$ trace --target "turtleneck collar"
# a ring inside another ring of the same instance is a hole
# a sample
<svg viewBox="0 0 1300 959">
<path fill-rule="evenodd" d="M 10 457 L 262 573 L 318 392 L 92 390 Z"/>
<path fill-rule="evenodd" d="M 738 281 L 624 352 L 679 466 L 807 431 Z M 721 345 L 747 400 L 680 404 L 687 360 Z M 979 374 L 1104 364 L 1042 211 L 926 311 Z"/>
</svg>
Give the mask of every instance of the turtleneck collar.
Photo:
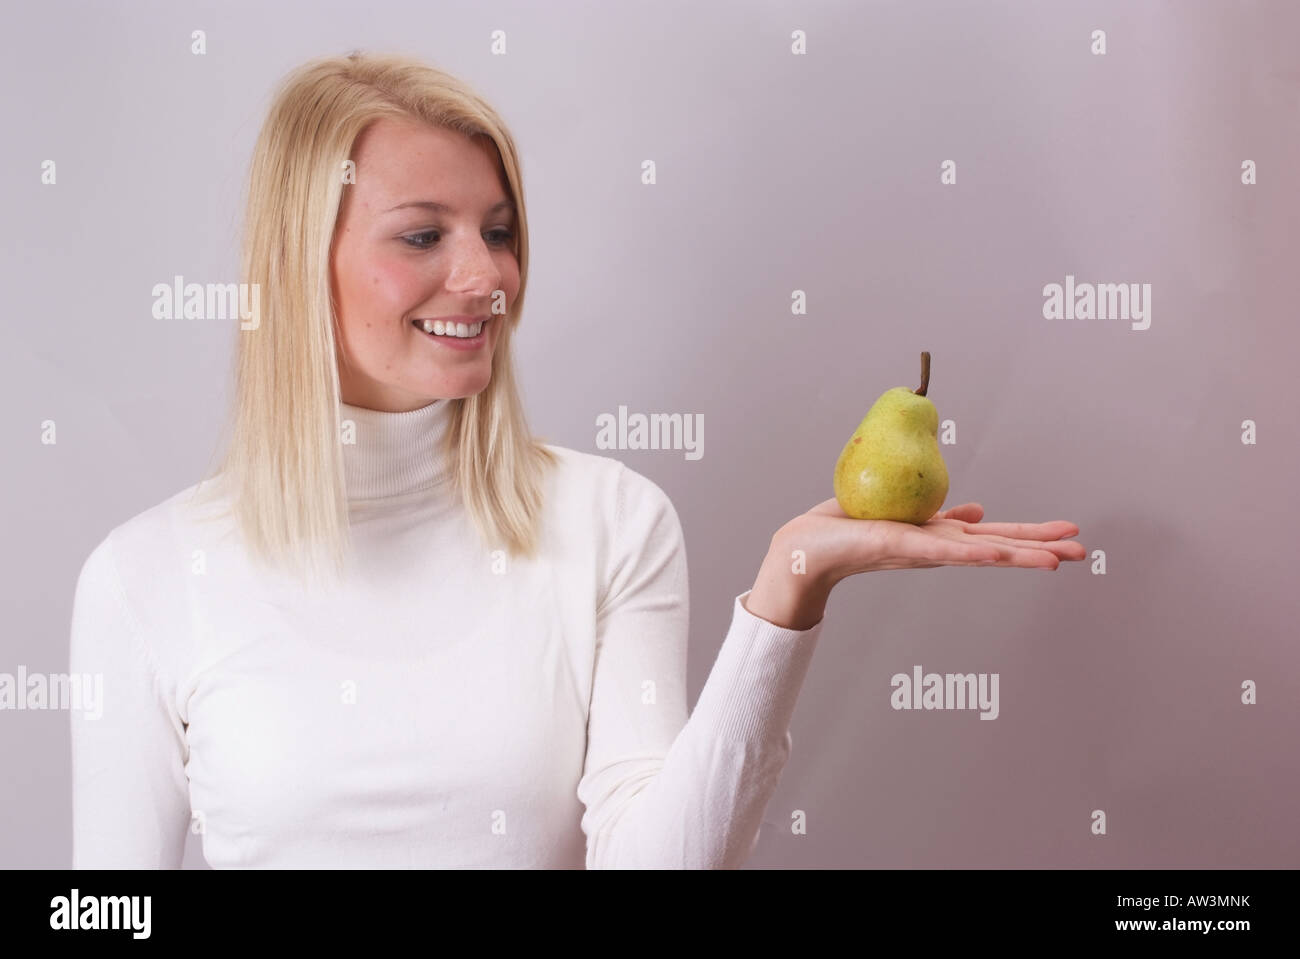
<svg viewBox="0 0 1300 959">
<path fill-rule="evenodd" d="M 379 411 L 340 403 L 340 417 L 344 424 L 344 439 L 348 437 L 346 421 L 354 421 L 353 443 L 344 442 L 342 446 L 348 501 L 367 500 L 396 496 L 437 485 L 450 478 L 450 465 L 443 451 L 446 433 L 449 429 L 453 412 L 453 400 L 439 399 L 424 407 L 406 412 Z"/>
</svg>

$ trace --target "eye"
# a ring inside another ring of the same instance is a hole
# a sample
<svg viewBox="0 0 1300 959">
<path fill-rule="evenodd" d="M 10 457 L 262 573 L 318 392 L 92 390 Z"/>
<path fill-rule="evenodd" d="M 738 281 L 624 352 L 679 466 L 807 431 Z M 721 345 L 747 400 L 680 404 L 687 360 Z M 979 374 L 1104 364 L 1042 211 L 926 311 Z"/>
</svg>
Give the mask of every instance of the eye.
<svg viewBox="0 0 1300 959">
<path fill-rule="evenodd" d="M 420 249 L 428 249 L 428 243 L 415 242 L 423 238 L 430 238 L 436 235 L 434 231 L 427 231 L 425 232 L 402 237 L 403 241 L 413 248 Z"/>
<path fill-rule="evenodd" d="M 408 235 L 401 238 L 409 247 L 422 250 L 429 249 L 438 235 L 437 231 L 425 231 L 420 233 Z M 505 228 L 489 231 L 487 235 L 496 238 L 491 241 L 498 245 L 507 245 L 513 238 L 513 232 Z"/>
</svg>

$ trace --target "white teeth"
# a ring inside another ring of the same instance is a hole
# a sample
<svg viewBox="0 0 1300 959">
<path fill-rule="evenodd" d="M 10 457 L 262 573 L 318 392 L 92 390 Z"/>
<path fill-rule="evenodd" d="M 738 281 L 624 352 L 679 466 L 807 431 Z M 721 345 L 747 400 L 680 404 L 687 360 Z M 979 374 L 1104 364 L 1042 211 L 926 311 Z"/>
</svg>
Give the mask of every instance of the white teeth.
<svg viewBox="0 0 1300 959">
<path fill-rule="evenodd" d="M 420 324 L 424 332 L 436 335 L 445 335 L 465 338 L 477 335 L 482 329 L 484 325 L 482 321 L 472 324 L 458 323 L 454 324 L 446 323 L 441 320 L 435 320 L 425 319 Z"/>
</svg>

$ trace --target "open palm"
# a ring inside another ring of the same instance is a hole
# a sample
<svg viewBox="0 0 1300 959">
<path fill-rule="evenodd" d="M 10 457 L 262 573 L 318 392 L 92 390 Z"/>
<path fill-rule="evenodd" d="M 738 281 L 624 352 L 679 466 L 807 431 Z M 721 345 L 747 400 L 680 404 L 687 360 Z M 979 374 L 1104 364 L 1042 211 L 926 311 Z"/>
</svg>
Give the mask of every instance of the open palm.
<svg viewBox="0 0 1300 959">
<path fill-rule="evenodd" d="M 865 520 L 850 518 L 833 497 L 789 521 L 781 531 L 783 545 L 802 551 L 818 577 L 832 585 L 849 575 L 867 571 L 945 566 L 1001 566 L 1057 570 L 1061 561 L 1083 560 L 1087 554 L 1082 544 L 1067 539 L 1079 533 L 1077 525 L 1063 520 L 1040 523 L 981 522 L 984 510 L 979 503 L 968 503 L 940 511 L 923 525 L 883 520 Z"/>
</svg>

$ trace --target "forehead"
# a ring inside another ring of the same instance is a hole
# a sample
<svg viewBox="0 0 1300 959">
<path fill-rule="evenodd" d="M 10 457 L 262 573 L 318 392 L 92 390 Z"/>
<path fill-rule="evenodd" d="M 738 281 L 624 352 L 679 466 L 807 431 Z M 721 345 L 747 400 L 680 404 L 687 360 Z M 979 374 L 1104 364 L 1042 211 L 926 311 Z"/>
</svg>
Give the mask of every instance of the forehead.
<svg viewBox="0 0 1300 959">
<path fill-rule="evenodd" d="M 406 201 L 465 197 L 493 202 L 503 194 L 502 179 L 494 145 L 486 138 L 473 139 L 455 131 L 430 125 L 414 119 L 382 118 L 369 126 L 358 139 L 353 152 L 356 168 L 356 182 L 352 190 L 372 204 L 385 203 L 391 205 Z"/>
</svg>

